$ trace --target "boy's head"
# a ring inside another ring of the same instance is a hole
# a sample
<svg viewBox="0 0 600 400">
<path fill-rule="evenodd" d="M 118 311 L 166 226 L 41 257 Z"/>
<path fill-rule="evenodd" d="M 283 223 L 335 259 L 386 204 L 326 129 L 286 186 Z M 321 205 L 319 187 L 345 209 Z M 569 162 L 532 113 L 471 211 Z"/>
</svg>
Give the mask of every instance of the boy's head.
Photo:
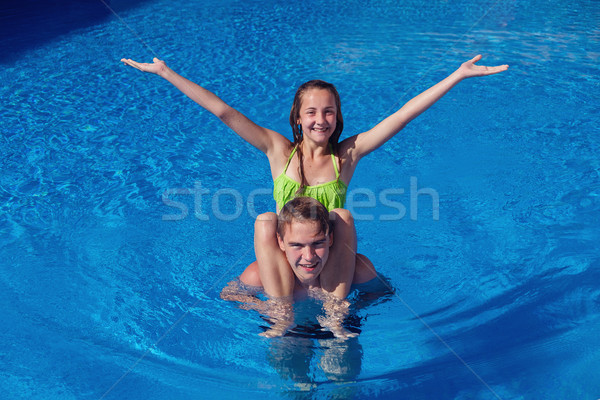
<svg viewBox="0 0 600 400">
<path fill-rule="evenodd" d="M 318 201 L 310 197 L 296 197 L 285 204 L 278 215 L 277 228 L 277 233 L 281 238 L 285 238 L 285 233 L 286 227 L 289 227 L 293 221 L 304 222 L 313 222 L 318 224 L 319 229 L 319 233 L 329 236 L 333 231 L 333 224 L 329 217 L 329 213 L 324 205 Z"/>
<path fill-rule="evenodd" d="M 327 261 L 329 253 L 329 248 L 333 243 L 333 224 L 329 217 L 327 209 L 317 200 L 307 197 L 298 197 L 285 204 L 278 215 L 277 232 L 280 249 L 285 252 L 286 257 L 296 276 L 301 283 L 310 284 L 318 277 Z"/>
</svg>

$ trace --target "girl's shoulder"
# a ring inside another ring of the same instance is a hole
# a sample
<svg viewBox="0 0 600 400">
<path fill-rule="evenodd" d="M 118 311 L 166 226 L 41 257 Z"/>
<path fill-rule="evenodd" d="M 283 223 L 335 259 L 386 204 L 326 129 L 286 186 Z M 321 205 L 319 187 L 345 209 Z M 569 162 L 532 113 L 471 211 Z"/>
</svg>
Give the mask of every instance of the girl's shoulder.
<svg viewBox="0 0 600 400">
<path fill-rule="evenodd" d="M 337 147 L 337 154 L 341 161 L 346 162 L 351 161 L 354 157 L 356 146 L 356 141 L 359 135 L 356 135 L 346 138 L 339 143 Z"/>
<path fill-rule="evenodd" d="M 341 179 L 348 184 L 351 180 L 359 160 L 355 151 L 356 145 L 356 140 L 357 136 L 356 135 L 345 139 L 337 145 L 337 156 L 339 160 Z"/>
<path fill-rule="evenodd" d="M 277 140 L 273 145 L 270 151 L 266 154 L 268 158 L 274 176 L 278 175 L 282 171 L 286 164 L 294 148 L 294 144 L 287 138 L 283 138 L 283 140 Z"/>
</svg>

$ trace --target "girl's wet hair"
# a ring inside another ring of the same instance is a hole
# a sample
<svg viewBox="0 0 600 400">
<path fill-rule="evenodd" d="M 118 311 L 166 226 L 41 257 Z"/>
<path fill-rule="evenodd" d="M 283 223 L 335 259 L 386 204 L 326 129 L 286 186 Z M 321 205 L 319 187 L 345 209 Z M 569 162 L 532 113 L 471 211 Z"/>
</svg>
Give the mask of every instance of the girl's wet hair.
<svg viewBox="0 0 600 400">
<path fill-rule="evenodd" d="M 333 84 L 320 80 L 311 80 L 301 85 L 296 92 L 290 114 L 290 123 L 293 133 L 293 142 L 299 157 L 299 174 L 301 179 L 300 186 L 296 194 L 300 195 L 306 183 L 303 168 L 303 156 L 300 145 L 303 139 L 303 135 L 300 127 L 297 122 L 300 117 L 300 110 L 304 94 L 311 89 L 319 89 L 328 90 L 334 97 L 336 104 L 336 128 L 329 139 L 334 154 L 337 154 L 338 146 L 338 142 L 343 129 L 343 118 L 341 108 L 340 96 Z M 338 171 L 342 172 L 340 166 L 338 166 Z"/>
<path fill-rule="evenodd" d="M 328 211 L 324 205 L 318 201 L 310 197 L 304 197 L 300 196 L 293 199 L 286 203 L 279 213 L 277 223 L 277 233 L 283 240 L 286 227 L 292 224 L 293 221 L 306 222 L 316 222 L 320 228 L 320 232 L 323 232 L 327 237 L 333 230 L 333 221 L 330 219 Z"/>
</svg>

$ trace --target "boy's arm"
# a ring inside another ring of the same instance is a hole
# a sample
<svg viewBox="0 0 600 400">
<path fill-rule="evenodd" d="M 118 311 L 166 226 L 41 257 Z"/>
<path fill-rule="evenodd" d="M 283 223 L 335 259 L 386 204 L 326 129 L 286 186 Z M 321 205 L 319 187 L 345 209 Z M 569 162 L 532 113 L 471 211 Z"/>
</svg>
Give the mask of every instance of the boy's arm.
<svg viewBox="0 0 600 400">
<path fill-rule="evenodd" d="M 317 316 L 317 319 L 322 326 L 330 330 L 336 338 L 345 339 L 358 336 L 358 334 L 350 331 L 343 327 L 343 323 L 346 317 L 348 316 L 350 303 L 346 300 L 337 297 L 327 293 L 324 300 L 323 307 L 325 314 L 324 316 Z"/>
<path fill-rule="evenodd" d="M 244 304 L 244 308 L 253 309 L 260 311 L 264 310 L 265 306 L 265 302 L 259 299 L 253 294 L 250 293 L 242 287 L 238 281 L 232 281 L 227 284 L 222 290 L 220 294 L 221 299 L 229 301 L 236 301 Z"/>
<path fill-rule="evenodd" d="M 258 271 L 258 267 L 256 261 L 248 266 L 240 276 L 239 281 L 232 281 L 221 291 L 221 296 L 222 300 L 235 301 L 242 303 L 241 307 L 245 309 L 251 309 L 259 312 L 269 317 L 273 324 L 264 332 L 259 335 L 266 337 L 276 337 L 283 336 L 294 323 L 294 315 L 292 303 L 292 298 L 284 297 L 264 301 L 249 293 L 241 287 L 240 282 L 249 286 L 262 287 Z"/>
<path fill-rule="evenodd" d="M 269 328 L 269 329 L 259 335 L 266 337 L 279 337 L 284 335 L 294 324 L 294 316 L 292 300 L 291 298 L 279 298 L 275 299 L 269 299 L 266 303 L 265 313 L 273 324 Z"/>
</svg>

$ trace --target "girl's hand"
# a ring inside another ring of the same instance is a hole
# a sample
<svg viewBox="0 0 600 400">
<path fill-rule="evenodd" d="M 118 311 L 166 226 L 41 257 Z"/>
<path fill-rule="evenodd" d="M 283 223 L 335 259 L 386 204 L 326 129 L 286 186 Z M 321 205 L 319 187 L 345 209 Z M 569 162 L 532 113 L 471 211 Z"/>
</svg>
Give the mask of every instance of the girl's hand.
<svg viewBox="0 0 600 400">
<path fill-rule="evenodd" d="M 461 74 L 463 78 L 468 78 L 472 77 L 485 76 L 495 74 L 504 71 L 508 69 L 508 65 L 503 65 L 491 67 L 478 65 L 474 65 L 483 57 L 481 55 L 477 55 L 472 59 L 462 64 L 457 71 Z"/>
<path fill-rule="evenodd" d="M 156 58 L 153 59 L 153 63 L 139 63 L 133 60 L 124 58 L 120 60 L 125 64 L 133 67 L 141 71 L 146 72 L 153 73 L 159 75 L 167 69 L 166 63 L 163 61 Z"/>
</svg>

